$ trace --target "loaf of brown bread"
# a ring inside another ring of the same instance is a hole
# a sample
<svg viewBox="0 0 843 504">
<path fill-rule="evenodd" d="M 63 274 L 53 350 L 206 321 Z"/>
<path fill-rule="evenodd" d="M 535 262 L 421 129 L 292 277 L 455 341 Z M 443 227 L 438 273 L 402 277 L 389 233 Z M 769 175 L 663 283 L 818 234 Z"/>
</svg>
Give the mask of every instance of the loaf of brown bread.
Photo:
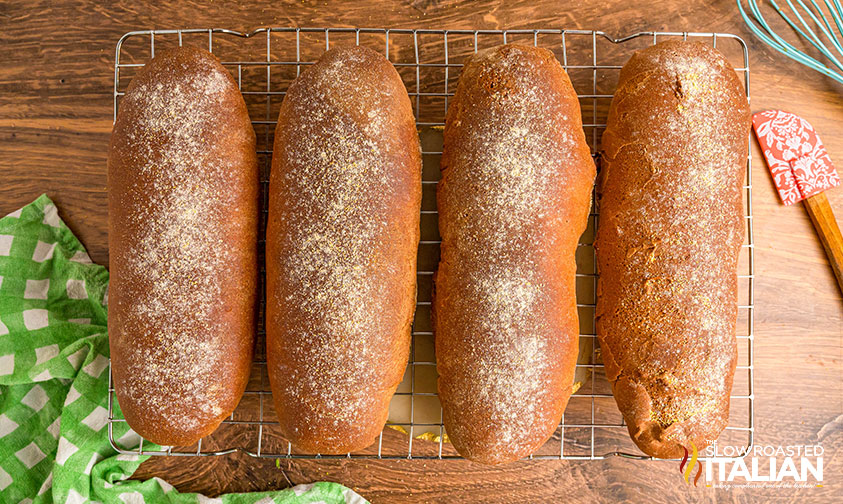
<svg viewBox="0 0 843 504">
<path fill-rule="evenodd" d="M 595 166 L 584 137 L 578 100 L 567 75 L 549 50 L 512 44 L 481 51 L 467 61 L 447 113 L 438 200 L 441 258 L 435 278 L 433 321 L 439 381 L 438 386 L 447 434 L 460 454 L 477 462 L 496 465 L 529 455 L 546 442 L 558 426 L 571 392 L 578 349 L 578 319 L 575 295 L 575 249 L 587 223 Z"/>
<path fill-rule="evenodd" d="M 730 393 L 736 362 L 737 261 L 744 234 L 742 196 L 751 116 L 744 89 L 734 69 L 718 51 L 700 42 L 670 41 L 636 52 L 623 68 L 602 141 L 604 151 L 598 184 L 600 220 L 596 240 L 598 274 L 597 330 L 608 380 L 633 440 L 648 455 L 665 458 L 682 456 L 692 443 L 700 450 L 716 439 L 728 422 Z"/>
<path fill-rule="evenodd" d="M 113 377 L 119 404 L 130 426 L 144 438 L 163 445 L 189 445 L 213 431 L 236 407 L 248 382 L 253 346 L 257 273 L 258 176 L 254 134 L 244 101 L 232 77 L 212 54 L 196 48 L 185 47 L 161 52 L 135 76 L 121 101 L 111 140 L 108 162 L 109 242 L 110 253 L 109 330 Z"/>
<path fill-rule="evenodd" d="M 386 422 L 389 402 L 401 380 L 407 364 L 414 307 L 421 196 L 421 158 L 419 141 L 408 93 L 394 67 L 380 54 L 362 47 L 346 47 L 329 50 L 291 84 L 282 103 L 276 130 L 269 190 L 269 216 L 266 246 L 267 286 L 267 354 L 270 383 L 282 433 L 300 452 L 338 454 L 360 450 L 372 444 Z"/>
</svg>

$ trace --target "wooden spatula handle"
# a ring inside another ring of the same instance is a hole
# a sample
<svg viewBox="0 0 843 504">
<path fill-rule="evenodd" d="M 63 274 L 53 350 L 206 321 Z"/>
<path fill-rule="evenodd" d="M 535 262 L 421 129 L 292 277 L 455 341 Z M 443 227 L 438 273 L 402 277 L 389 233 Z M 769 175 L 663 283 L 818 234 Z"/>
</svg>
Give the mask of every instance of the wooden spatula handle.
<svg viewBox="0 0 843 504">
<path fill-rule="evenodd" d="M 809 215 L 824 247 L 841 291 L 843 291 L 843 237 L 839 228 L 831 207 L 825 194 L 820 193 L 803 200 Z"/>
</svg>

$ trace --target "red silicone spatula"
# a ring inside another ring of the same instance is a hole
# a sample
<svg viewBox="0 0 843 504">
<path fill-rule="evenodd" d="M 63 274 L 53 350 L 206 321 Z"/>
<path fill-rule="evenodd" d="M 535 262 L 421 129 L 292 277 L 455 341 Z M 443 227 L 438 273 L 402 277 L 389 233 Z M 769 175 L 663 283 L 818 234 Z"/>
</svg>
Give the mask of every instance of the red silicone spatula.
<svg viewBox="0 0 843 504">
<path fill-rule="evenodd" d="M 824 247 L 840 288 L 843 292 L 843 238 L 824 191 L 840 184 L 840 179 L 822 142 L 811 125 L 805 120 L 794 114 L 778 110 L 769 110 L 753 114 L 753 127 L 767 162 L 777 189 L 784 204 L 788 206 L 802 200 Z"/>
</svg>

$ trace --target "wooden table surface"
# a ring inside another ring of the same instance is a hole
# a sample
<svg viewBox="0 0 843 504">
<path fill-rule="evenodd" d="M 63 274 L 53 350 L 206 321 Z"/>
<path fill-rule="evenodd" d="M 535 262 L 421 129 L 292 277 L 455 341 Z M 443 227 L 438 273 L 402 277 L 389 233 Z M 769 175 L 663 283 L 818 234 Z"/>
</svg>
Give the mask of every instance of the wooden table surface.
<svg viewBox="0 0 843 504">
<path fill-rule="evenodd" d="M 833 158 L 843 164 L 843 87 L 784 58 L 757 41 L 743 25 L 733 0 L 711 2 L 682 0 L 637 3 L 624 0 L 593 2 L 515 1 L 506 3 L 423 0 L 389 3 L 366 0 L 343 2 L 280 1 L 231 3 L 114 1 L 105 5 L 84 1 L 0 1 L 0 216 L 25 204 L 45 192 L 56 201 L 63 218 L 87 247 L 94 261 L 107 265 L 106 150 L 112 123 L 112 70 L 115 42 L 126 31 L 151 28 L 224 27 L 246 31 L 259 26 L 346 26 L 412 28 L 573 28 L 602 30 L 618 36 L 648 30 L 735 32 L 748 42 L 751 58 L 753 111 L 779 107 L 799 113 L 817 128 Z M 523 461 L 492 469 L 464 461 L 379 460 L 283 461 L 281 471 L 270 461 L 236 455 L 207 459 L 153 459 L 141 465 L 136 477 L 162 476 L 181 490 L 215 495 L 226 492 L 274 489 L 316 480 L 340 481 L 375 502 L 556 502 L 565 499 L 607 502 L 651 500 L 669 502 L 729 500 L 826 501 L 843 496 L 843 370 L 841 351 L 843 332 L 843 302 L 822 249 L 802 205 L 784 208 L 779 201 L 755 143 L 753 200 L 756 261 L 755 380 L 756 443 L 786 445 L 822 443 L 825 449 L 824 487 L 803 489 L 719 489 L 686 487 L 673 461 L 644 462 L 614 458 L 602 461 Z M 827 192 L 833 208 L 843 218 L 843 188 Z"/>
</svg>

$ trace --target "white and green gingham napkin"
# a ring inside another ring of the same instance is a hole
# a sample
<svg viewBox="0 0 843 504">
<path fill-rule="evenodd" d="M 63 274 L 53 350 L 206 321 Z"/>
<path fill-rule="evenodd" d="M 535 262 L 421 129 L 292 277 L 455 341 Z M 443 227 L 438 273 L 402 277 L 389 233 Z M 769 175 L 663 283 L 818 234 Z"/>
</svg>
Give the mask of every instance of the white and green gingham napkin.
<svg viewBox="0 0 843 504">
<path fill-rule="evenodd" d="M 48 503 L 74 504 L 87 502 L 150 503 L 333 503 L 366 503 L 362 497 L 337 483 L 317 483 L 274 492 L 224 495 L 214 500 L 197 494 L 180 493 L 160 478 L 143 481 L 127 480 L 146 457 L 117 455 L 107 440 L 107 371 L 109 350 L 107 336 L 107 295 L 108 273 L 104 267 L 92 263 L 84 248 L 59 217 L 55 206 L 45 194 L 34 202 L 0 219 L 0 503 Z M 140 438 L 124 423 L 114 424 L 114 434 L 122 446 L 136 446 Z"/>
</svg>

